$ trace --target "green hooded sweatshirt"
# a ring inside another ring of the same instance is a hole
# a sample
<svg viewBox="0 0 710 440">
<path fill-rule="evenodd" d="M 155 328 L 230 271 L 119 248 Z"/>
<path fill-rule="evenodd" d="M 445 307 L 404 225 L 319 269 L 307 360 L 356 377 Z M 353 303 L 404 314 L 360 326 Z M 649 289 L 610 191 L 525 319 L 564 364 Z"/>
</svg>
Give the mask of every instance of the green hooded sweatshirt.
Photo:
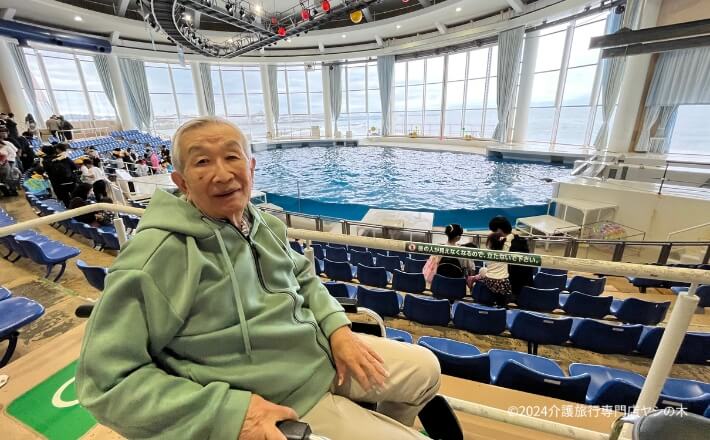
<svg viewBox="0 0 710 440">
<path fill-rule="evenodd" d="M 103 424 L 130 438 L 207 439 L 237 440 L 253 392 L 275 403 L 291 407 L 301 416 L 308 412 L 328 390 L 335 376 L 329 339 L 333 331 L 350 323 L 343 310 L 313 273 L 307 258 L 291 250 L 282 221 L 249 205 L 253 224 L 248 238 L 229 223 L 206 217 L 188 201 L 157 190 L 140 223 L 137 234 L 126 245 L 110 269 L 103 292 L 88 323 L 76 376 L 76 389 L 80 402 Z"/>
</svg>

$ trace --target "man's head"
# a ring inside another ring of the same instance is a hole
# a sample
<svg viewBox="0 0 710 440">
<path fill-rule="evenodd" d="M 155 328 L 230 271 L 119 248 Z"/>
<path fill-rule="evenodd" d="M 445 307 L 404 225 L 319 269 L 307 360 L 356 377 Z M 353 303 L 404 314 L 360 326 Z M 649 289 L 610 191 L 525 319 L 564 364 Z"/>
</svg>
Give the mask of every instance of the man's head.
<svg viewBox="0 0 710 440">
<path fill-rule="evenodd" d="M 10 119 L 13 119 L 14 117 L 14 113 L 8 113 L 7 117 Z"/>
<path fill-rule="evenodd" d="M 92 160 L 87 158 L 88 159 L 83 159 L 82 164 L 88 168 L 92 168 L 93 166 L 93 162 Z"/>
<path fill-rule="evenodd" d="M 250 147 L 244 135 L 236 125 L 224 119 L 216 117 L 202 117 L 188 121 L 177 130 L 173 139 L 173 164 L 176 170 L 171 174 L 172 179 L 189 200 L 193 202 L 204 214 L 217 218 L 225 218 L 231 221 L 239 221 L 250 199 L 255 165 L 255 160 L 251 155 Z"/>
<path fill-rule="evenodd" d="M 489 230 L 493 232 L 501 232 L 507 235 L 512 232 L 512 226 L 506 217 L 500 215 L 491 219 L 489 223 Z"/>
<path fill-rule="evenodd" d="M 3 125 L 1 126 L 0 127 L 0 140 L 4 141 L 5 140 L 8 138 L 8 134 L 9 134 L 7 127 Z"/>
</svg>

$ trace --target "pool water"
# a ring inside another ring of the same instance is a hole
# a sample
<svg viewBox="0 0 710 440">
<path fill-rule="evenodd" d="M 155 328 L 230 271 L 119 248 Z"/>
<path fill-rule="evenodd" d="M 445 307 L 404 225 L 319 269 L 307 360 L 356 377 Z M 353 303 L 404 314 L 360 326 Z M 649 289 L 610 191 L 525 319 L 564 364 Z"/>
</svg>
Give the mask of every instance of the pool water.
<svg viewBox="0 0 710 440">
<path fill-rule="evenodd" d="M 541 163 L 493 160 L 481 155 L 450 152 L 424 151 L 397 148 L 360 146 L 362 147 L 308 147 L 270 150 L 254 153 L 257 161 L 255 188 L 267 193 L 276 205 L 292 199 L 299 200 L 295 210 L 315 214 L 360 220 L 368 208 L 426 211 L 468 211 L 517 209 L 528 206 L 539 207 L 546 204 L 552 193 L 552 184 L 542 179 L 555 179 L 569 175 L 569 167 Z M 340 215 L 316 209 L 320 206 L 341 207 Z"/>
</svg>

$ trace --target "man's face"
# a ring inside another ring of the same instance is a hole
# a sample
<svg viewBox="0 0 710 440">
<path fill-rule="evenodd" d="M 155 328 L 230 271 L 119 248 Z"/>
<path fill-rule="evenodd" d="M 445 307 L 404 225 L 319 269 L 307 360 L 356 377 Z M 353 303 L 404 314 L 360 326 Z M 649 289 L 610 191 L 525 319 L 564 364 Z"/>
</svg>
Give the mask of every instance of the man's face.
<svg viewBox="0 0 710 440">
<path fill-rule="evenodd" d="M 250 199 L 255 165 L 255 160 L 246 156 L 243 148 L 246 141 L 243 135 L 231 126 L 223 124 L 208 124 L 187 132 L 181 139 L 181 157 L 184 169 L 182 173 L 174 172 L 170 176 L 183 193 L 206 215 L 217 218 L 240 219 Z"/>
</svg>

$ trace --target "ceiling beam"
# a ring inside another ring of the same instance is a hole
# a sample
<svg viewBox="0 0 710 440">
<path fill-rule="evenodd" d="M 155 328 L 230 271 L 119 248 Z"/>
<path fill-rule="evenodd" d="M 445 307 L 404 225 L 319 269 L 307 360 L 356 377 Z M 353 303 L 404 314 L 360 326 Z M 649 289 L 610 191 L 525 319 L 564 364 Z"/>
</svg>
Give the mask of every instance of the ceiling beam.
<svg viewBox="0 0 710 440">
<path fill-rule="evenodd" d="M 382 37 L 378 35 L 375 35 L 375 39 L 378 47 L 382 47 L 384 44 Z"/>
<path fill-rule="evenodd" d="M 506 0 L 509 4 L 514 10 L 514 11 L 519 13 L 523 12 L 525 5 L 522 0 Z"/>
<path fill-rule="evenodd" d="M 131 1 L 132 0 L 119 0 L 119 4 L 117 12 L 117 15 L 121 16 L 125 16 L 128 7 Z"/>
<path fill-rule="evenodd" d="M 697 37 L 680 39 L 641 44 L 634 44 L 627 46 L 619 46 L 602 50 L 601 58 L 608 58 L 665 52 L 670 51 L 703 47 L 710 47 L 710 36 L 701 36 Z"/>
<path fill-rule="evenodd" d="M 616 46 L 627 45 L 639 43 L 647 43 L 652 41 L 667 40 L 679 38 L 692 37 L 705 34 L 710 34 L 710 19 L 702 20 L 671 25 L 648 28 L 631 31 L 627 30 L 623 30 L 613 34 L 590 38 L 590 48 L 608 48 Z"/>
</svg>

